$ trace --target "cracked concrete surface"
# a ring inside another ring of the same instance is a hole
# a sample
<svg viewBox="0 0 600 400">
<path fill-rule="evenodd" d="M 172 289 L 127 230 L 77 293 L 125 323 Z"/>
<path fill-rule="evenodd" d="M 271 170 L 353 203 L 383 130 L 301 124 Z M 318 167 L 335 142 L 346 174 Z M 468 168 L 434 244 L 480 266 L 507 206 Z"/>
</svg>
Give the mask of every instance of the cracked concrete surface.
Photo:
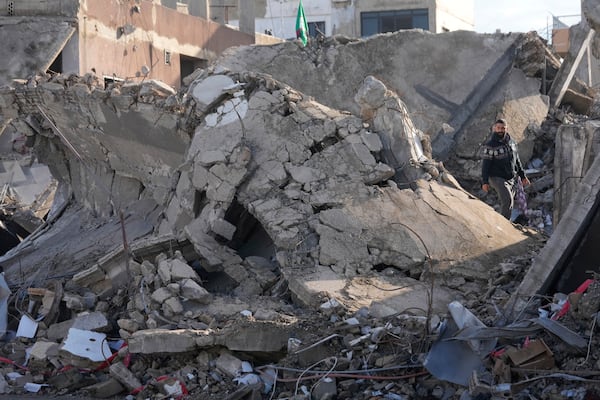
<svg viewBox="0 0 600 400">
<path fill-rule="evenodd" d="M 73 80 L 60 77 L 40 82 L 34 87 L 4 90 L 3 100 L 38 118 L 39 130 L 33 133 L 41 160 L 47 163 L 61 183 L 71 189 L 74 200 L 98 216 L 117 217 L 124 206 L 142 200 L 164 211 L 151 229 L 155 233 L 187 238 L 196 251 L 193 260 L 208 273 L 223 273 L 239 286 L 250 285 L 243 263 L 248 256 L 260 256 L 275 263 L 299 303 L 315 307 L 325 297 L 335 297 L 344 303 L 346 282 L 373 274 L 376 266 L 392 267 L 411 277 L 428 268 L 436 269 L 438 264 L 470 262 L 483 268 L 501 255 L 522 251 L 529 238 L 457 185 L 445 168 L 425 153 L 427 137 L 415 127 L 403 99 L 371 75 L 355 93 L 361 117 L 326 106 L 261 72 L 219 73 L 206 71 L 196 78 L 185 93 L 177 94 L 153 81 L 104 89 L 88 76 Z M 47 249 L 34 255 L 35 262 L 26 262 L 18 250 L 3 260 L 9 278 L 14 279 L 18 262 L 20 275 L 51 258 Z M 94 239 L 87 246 L 90 256 L 117 243 Z M 460 296 L 460 291 L 438 289 L 440 308 L 451 297 Z M 129 216 L 126 225 L 131 240 L 140 236 Z M 312 281 L 341 281 L 339 286 L 325 287 Z M 254 229 L 245 229 L 244 213 L 253 218 Z M 381 293 L 364 301 L 387 301 L 388 296 Z M 61 258 L 70 259 L 68 249 L 61 249 Z M 83 259 L 79 245 L 73 252 Z M 49 230 L 61 230 L 55 223 Z"/>
<path fill-rule="evenodd" d="M 530 156 L 533 151 L 534 126 L 545 118 L 549 107 L 533 71 L 517 68 L 490 73 L 498 61 L 516 62 L 509 50 L 524 45 L 540 46 L 527 35 L 480 35 L 464 32 L 439 35 L 410 31 L 344 43 L 338 38 L 327 39 L 320 48 L 299 48 L 295 43 L 235 48 L 206 70 L 196 70 L 179 93 L 156 81 L 105 86 L 94 76 L 36 76 L 0 90 L 3 118 L 22 123 L 40 160 L 46 163 L 59 183 L 54 210 L 38 231 L 0 259 L 8 280 L 26 288 L 65 278 L 65 297 L 74 319 L 60 328 L 76 325 L 79 312 L 93 310 L 109 315 L 113 307 L 121 307 L 115 322 L 120 336 L 129 340 L 130 353 L 176 353 L 220 347 L 230 351 L 283 353 L 297 327 L 299 310 L 321 310 L 333 300 L 351 313 L 367 308 L 374 318 L 387 318 L 414 308 L 442 315 L 451 301 L 487 295 L 491 270 L 510 256 L 523 256 L 540 244 L 536 232 L 516 227 L 459 184 L 454 175 L 470 178 L 478 175 L 477 146 L 487 134 L 488 123 L 500 114 L 514 115 L 515 137 Z M 436 158 L 433 140 L 446 134 L 453 145 L 447 167 Z M 488 78 L 499 82 L 493 91 L 477 84 Z M 240 313 L 252 313 L 253 323 L 238 322 Z M 235 362 L 220 354 L 219 363 Z M 239 330 L 249 337 L 240 344 Z M 468 109 L 471 119 L 460 119 Z M 427 53 L 427 63 L 418 62 Z"/>
</svg>

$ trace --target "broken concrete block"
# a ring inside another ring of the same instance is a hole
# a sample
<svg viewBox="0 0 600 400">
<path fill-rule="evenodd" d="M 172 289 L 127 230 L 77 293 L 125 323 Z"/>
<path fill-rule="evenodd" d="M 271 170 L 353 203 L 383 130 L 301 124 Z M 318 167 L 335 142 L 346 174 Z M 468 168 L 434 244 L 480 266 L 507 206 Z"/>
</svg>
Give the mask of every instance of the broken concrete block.
<svg viewBox="0 0 600 400">
<path fill-rule="evenodd" d="M 163 82 L 155 80 L 147 80 L 140 84 L 139 92 L 139 96 L 148 96 L 150 95 L 165 98 L 176 93 L 174 89 L 170 86 Z"/>
<path fill-rule="evenodd" d="M 339 232 L 333 229 L 323 225 L 317 225 L 316 230 L 320 236 L 319 243 L 319 262 L 324 265 L 332 265 L 341 262 L 365 262 L 369 260 L 369 252 L 366 243 L 357 240 L 356 236 L 346 232 Z"/>
<path fill-rule="evenodd" d="M 109 367 L 109 372 L 112 377 L 125 387 L 128 391 L 132 391 L 141 387 L 142 385 L 141 383 L 129 369 L 121 362 L 117 362 Z"/>
<path fill-rule="evenodd" d="M 157 271 L 157 275 L 159 276 L 163 283 L 167 284 L 167 283 L 171 282 L 171 268 L 170 264 L 168 260 L 161 260 L 158 264 Z"/>
<path fill-rule="evenodd" d="M 335 398 L 337 395 L 337 387 L 335 378 L 327 377 L 323 377 L 325 378 L 319 380 L 314 386 L 311 393 L 314 400 L 318 400 Z"/>
<path fill-rule="evenodd" d="M 363 164 L 367 166 L 375 166 L 377 162 L 373 156 L 368 148 L 364 144 L 360 143 L 352 143 L 351 147 L 354 153 Z"/>
<path fill-rule="evenodd" d="M 72 320 L 73 322 L 72 327 L 77 328 L 83 330 L 90 330 L 104 332 L 110 330 L 112 327 L 105 314 L 96 310 L 95 312 L 89 312 L 78 314 L 77 317 Z"/>
<path fill-rule="evenodd" d="M 235 195 L 236 188 L 227 181 L 223 181 L 216 185 L 209 185 L 206 194 L 207 199 L 217 202 L 230 203 L 233 199 Z"/>
<path fill-rule="evenodd" d="M 232 264 L 234 265 L 229 265 L 223 268 L 223 272 L 224 272 L 233 280 L 238 284 L 242 284 L 249 279 L 249 274 L 245 267 L 239 264 Z"/>
<path fill-rule="evenodd" d="M 82 311 L 88 309 L 89 307 L 86 300 L 81 296 L 70 293 L 64 293 L 63 297 L 63 301 L 64 301 L 67 308 L 78 311 Z M 89 305 L 92 306 L 94 305 Z"/>
<path fill-rule="evenodd" d="M 125 330 L 129 332 L 134 332 L 138 330 L 140 326 L 137 322 L 130 319 L 117 319 L 117 324 L 120 328 Z"/>
<path fill-rule="evenodd" d="M 176 282 L 172 282 L 168 284 L 167 284 L 166 288 L 175 296 L 179 296 L 180 291 L 180 287 L 178 283 Z"/>
<path fill-rule="evenodd" d="M 58 354 L 59 344 L 55 342 L 50 342 L 39 340 L 33 345 L 29 351 L 30 360 L 33 362 L 38 361 L 47 361 L 51 357 L 56 357 Z"/>
<path fill-rule="evenodd" d="M 83 379 L 83 375 L 75 368 L 65 371 L 52 376 L 48 379 L 48 383 L 55 388 L 59 390 L 70 388 L 76 389 L 79 385 Z"/>
<path fill-rule="evenodd" d="M 212 297 L 211 293 L 209 292 L 192 279 L 183 279 L 179 282 L 181 294 L 184 298 L 198 302 L 202 304 L 207 304 L 211 301 Z"/>
<path fill-rule="evenodd" d="M 128 342 L 129 352 L 134 353 L 152 354 L 159 353 L 178 353 L 191 351 L 199 347 L 209 347 L 215 345 L 215 338 L 210 331 L 204 330 L 191 330 L 181 329 L 175 330 L 153 329 L 148 329 L 133 333 Z"/>
<path fill-rule="evenodd" d="M 371 152 L 375 152 L 375 153 L 379 152 L 383 149 L 383 145 L 380 138 L 378 134 L 367 131 L 363 131 L 360 135 L 363 142 Z"/>
<path fill-rule="evenodd" d="M 148 260 L 144 260 L 140 266 L 142 275 L 146 278 L 147 281 L 151 281 L 156 274 L 157 273 L 157 269 L 155 265 L 149 261 Z"/>
<path fill-rule="evenodd" d="M 165 314 L 165 315 L 170 316 L 176 315 L 182 313 L 184 309 L 182 304 L 181 303 L 178 298 L 174 297 L 169 297 L 171 298 L 166 299 L 162 305 L 162 309 Z"/>
<path fill-rule="evenodd" d="M 215 360 L 215 365 L 217 369 L 232 378 L 237 377 L 242 369 L 242 361 L 236 357 L 227 352 L 222 352 L 220 356 Z"/>
<path fill-rule="evenodd" d="M 78 286 L 87 287 L 97 282 L 104 280 L 106 277 L 105 272 L 97 265 L 93 265 L 93 266 L 74 275 L 72 279 L 74 283 L 78 285 Z"/>
<path fill-rule="evenodd" d="M 227 160 L 227 156 L 223 151 L 219 150 L 206 150 L 208 151 L 203 151 L 196 156 L 195 161 L 201 165 L 201 166 L 206 167 L 211 166 L 217 163 L 225 163 Z"/>
<path fill-rule="evenodd" d="M 119 381 L 113 378 L 110 378 L 103 381 L 83 388 L 83 391 L 92 396 L 98 398 L 107 398 L 112 397 L 122 392 L 124 389 L 123 385 L 120 384 Z"/>
<path fill-rule="evenodd" d="M 172 297 L 174 295 L 165 287 L 160 287 L 160 288 L 154 291 L 151 296 L 152 300 L 156 302 L 157 303 L 162 304 L 168 299 Z"/>
<path fill-rule="evenodd" d="M 297 166 L 287 163 L 285 167 L 295 181 L 303 184 L 308 183 L 314 182 L 325 178 L 325 175 L 321 171 L 314 168 L 303 166 Z"/>
<path fill-rule="evenodd" d="M 223 219 L 218 219 L 212 222 L 211 227 L 212 232 L 228 240 L 231 240 L 237 228 L 234 225 Z"/>
<path fill-rule="evenodd" d="M 221 163 L 219 163 L 211 167 L 209 171 L 221 180 L 227 182 L 231 185 L 237 187 L 244 179 L 247 173 L 246 168 L 236 168 L 231 166 L 227 166 Z"/>
<path fill-rule="evenodd" d="M 200 280 L 199 276 L 193 269 L 193 268 L 183 261 L 176 258 L 169 261 L 170 266 L 170 271 L 171 281 L 178 281 L 182 279 L 189 279 Z"/>
<path fill-rule="evenodd" d="M 110 298 L 114 292 L 113 284 L 110 279 L 105 279 L 95 283 L 90 286 L 90 289 L 95 293 L 99 299 L 106 300 Z"/>
<path fill-rule="evenodd" d="M 198 164 L 194 166 L 192 177 L 192 184 L 196 189 L 201 190 L 205 190 L 209 182 L 211 181 L 209 176 L 211 173 L 205 168 Z"/>
<path fill-rule="evenodd" d="M 284 163 L 274 160 L 265 162 L 261 167 L 261 171 L 265 174 L 268 179 L 277 185 L 281 185 L 286 181 L 288 176 L 283 164 Z"/>
<path fill-rule="evenodd" d="M 208 272 L 216 272 L 222 269 L 223 260 L 219 257 L 217 252 L 220 246 L 218 242 L 214 238 L 202 231 L 202 222 L 197 219 L 184 228 L 187 237 L 194 246 L 195 249 L 201 257 L 200 262 L 203 268 Z"/>
<path fill-rule="evenodd" d="M 196 84 L 192 90 L 192 95 L 197 102 L 200 108 L 204 110 L 221 96 L 225 87 L 229 87 L 235 83 L 230 77 L 223 75 L 212 75 Z"/>
<path fill-rule="evenodd" d="M 290 336 L 290 328 L 286 325 L 269 322 L 256 322 L 254 321 L 223 329 L 219 338 L 219 342 L 232 351 L 265 352 L 278 352 L 287 347 L 288 339 Z"/>
<path fill-rule="evenodd" d="M 172 377 L 168 377 L 168 378 L 158 381 L 155 385 L 159 392 L 164 395 L 169 396 L 173 396 L 170 398 L 178 398 L 182 396 L 186 393 L 185 387 L 181 381 L 177 379 Z"/>
</svg>

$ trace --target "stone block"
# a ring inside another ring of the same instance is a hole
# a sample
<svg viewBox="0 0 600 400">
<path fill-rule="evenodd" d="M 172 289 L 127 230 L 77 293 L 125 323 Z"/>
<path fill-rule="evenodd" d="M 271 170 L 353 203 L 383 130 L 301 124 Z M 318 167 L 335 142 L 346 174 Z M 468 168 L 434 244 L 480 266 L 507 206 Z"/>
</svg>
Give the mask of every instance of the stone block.
<svg viewBox="0 0 600 400">
<path fill-rule="evenodd" d="M 152 300 L 156 302 L 156 303 L 163 304 L 165 301 L 173 296 L 171 292 L 165 287 L 160 287 L 160 288 L 153 292 L 151 296 Z"/>
<path fill-rule="evenodd" d="M 137 322 L 130 319 L 117 319 L 117 324 L 120 328 L 125 330 L 129 332 L 134 332 L 138 330 L 139 330 L 139 325 Z"/>
<path fill-rule="evenodd" d="M 212 295 L 205 289 L 192 279 L 184 279 L 179 282 L 181 295 L 185 298 L 198 302 L 202 304 L 207 304 L 212 300 Z"/>
<path fill-rule="evenodd" d="M 176 297 L 172 297 L 165 300 L 166 301 L 162 304 L 162 308 L 166 315 L 174 315 L 183 313 L 184 308 L 180 301 Z"/>
<path fill-rule="evenodd" d="M 239 284 L 243 283 L 249 279 L 249 274 L 245 267 L 239 264 L 233 264 L 227 266 L 223 268 L 223 272 L 224 272 L 233 280 Z"/>
<path fill-rule="evenodd" d="M 193 269 L 193 268 L 183 261 L 178 259 L 171 259 L 170 262 L 170 267 L 171 281 L 178 281 L 182 279 L 188 279 L 200 280 L 199 276 Z"/>
<path fill-rule="evenodd" d="M 380 138 L 378 134 L 367 131 L 363 131 L 360 136 L 361 136 L 362 141 L 368 149 L 372 152 L 378 152 L 383 149 L 383 145 Z"/>
<path fill-rule="evenodd" d="M 121 362 L 117 362 L 109 367 L 109 374 L 129 391 L 132 391 L 142 386 L 141 382 L 137 379 L 133 373 Z"/>
<path fill-rule="evenodd" d="M 139 353 L 146 354 L 169 353 L 179 353 L 191 351 L 197 348 L 198 339 L 202 339 L 202 343 L 206 346 L 211 346 L 215 345 L 215 339 L 210 331 L 205 331 L 181 329 L 175 330 L 153 329 L 134 332 L 129 341 L 129 351 L 134 354 Z"/>
<path fill-rule="evenodd" d="M 46 361 L 50 357 L 54 357 L 58 355 L 59 344 L 55 342 L 37 341 L 31 348 L 29 351 L 30 360 L 32 361 L 41 360 Z"/>
<path fill-rule="evenodd" d="M 215 361 L 216 368 L 223 373 L 227 375 L 232 378 L 237 377 L 242 369 L 242 361 L 236 357 L 224 351 Z"/>
<path fill-rule="evenodd" d="M 220 340 L 223 345 L 232 351 L 263 352 L 278 352 L 287 347 L 287 343 L 290 336 L 289 328 L 285 325 L 268 322 L 253 322 L 242 325 L 237 325 L 233 328 L 224 328 Z"/>
<path fill-rule="evenodd" d="M 141 271 L 142 275 L 148 279 L 148 278 L 151 280 L 157 272 L 157 269 L 155 265 L 149 261 L 148 260 L 144 260 L 140 266 Z"/>
<path fill-rule="evenodd" d="M 161 260 L 158 264 L 157 273 L 160 278 L 161 278 L 162 282 L 166 284 L 170 282 L 171 282 L 171 266 L 168 260 Z"/>
<path fill-rule="evenodd" d="M 216 234 L 228 240 L 231 240 L 236 230 L 236 226 L 223 219 L 218 219 L 213 221 L 211 225 L 211 230 Z"/>
</svg>

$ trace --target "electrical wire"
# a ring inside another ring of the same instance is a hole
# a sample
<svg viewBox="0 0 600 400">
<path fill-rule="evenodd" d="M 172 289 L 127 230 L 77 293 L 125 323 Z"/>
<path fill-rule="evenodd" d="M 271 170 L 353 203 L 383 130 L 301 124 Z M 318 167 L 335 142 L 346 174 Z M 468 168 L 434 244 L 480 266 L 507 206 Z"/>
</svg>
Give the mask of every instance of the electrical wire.
<svg viewBox="0 0 600 400">
<path fill-rule="evenodd" d="M 367 380 L 397 380 L 408 379 L 429 374 L 429 371 L 420 371 L 420 372 L 404 375 L 389 376 L 371 375 L 352 374 L 346 373 L 333 373 L 325 375 L 321 374 L 315 375 L 301 376 L 298 378 L 277 378 L 277 381 L 284 383 L 295 382 L 299 383 L 300 381 L 316 379 L 320 379 L 325 376 L 328 376 L 338 378 L 364 379 Z"/>
<path fill-rule="evenodd" d="M 379 368 L 364 369 L 358 370 L 334 371 L 332 372 L 337 373 L 362 374 L 368 373 L 372 373 L 385 372 L 394 370 L 409 369 L 420 368 L 424 366 L 421 364 L 412 364 L 410 365 L 398 365 L 389 367 Z M 307 371 L 304 369 L 299 369 L 295 368 L 278 366 L 274 365 L 267 365 L 258 367 L 254 369 L 260 370 L 269 368 L 273 368 L 277 370 L 285 371 L 290 372 L 300 372 Z M 313 372 L 318 373 L 325 373 L 328 371 L 322 370 L 313 370 Z"/>
<path fill-rule="evenodd" d="M 318 361 L 307 368 L 303 371 L 297 379 L 293 379 L 289 381 L 291 382 L 296 381 L 296 382 L 294 394 L 295 397 L 298 393 L 299 384 L 304 374 L 312 370 L 313 367 L 329 360 L 330 359 L 329 357 Z M 321 377 L 321 375 L 318 376 Z"/>
<path fill-rule="evenodd" d="M 586 357 L 580 364 L 580 365 L 584 365 L 588 360 L 590 355 L 591 349 L 592 340 L 597 318 L 597 314 L 595 314 L 593 318 L 591 329 L 590 336 L 588 344 L 587 352 Z"/>
<path fill-rule="evenodd" d="M 334 357 L 334 361 L 333 365 L 327 373 L 325 374 L 311 386 L 310 393 L 312 398 L 312 393 L 318 383 L 329 376 L 330 373 L 334 370 L 337 365 L 338 359 L 337 357 Z"/>
</svg>

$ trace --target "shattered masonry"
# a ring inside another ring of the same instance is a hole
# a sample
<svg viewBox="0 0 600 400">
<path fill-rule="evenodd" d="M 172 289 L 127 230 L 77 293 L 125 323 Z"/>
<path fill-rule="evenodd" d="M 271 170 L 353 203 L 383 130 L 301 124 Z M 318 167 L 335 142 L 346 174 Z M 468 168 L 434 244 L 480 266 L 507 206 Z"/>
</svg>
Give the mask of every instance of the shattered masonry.
<svg viewBox="0 0 600 400">
<path fill-rule="evenodd" d="M 53 210 L 34 234 L 0 259 L 7 279 L 30 303 L 30 314 L 43 319 L 9 321 L 7 331 L 19 324 L 21 340 L 11 342 L 16 365 L 22 365 L 28 337 L 32 344 L 29 371 L 0 387 L 4 391 L 45 382 L 37 374 L 50 368 L 58 370 L 47 382 L 64 393 L 84 387 L 88 395 L 103 397 L 125 392 L 183 396 L 189 391 L 240 398 L 268 393 L 274 386 L 273 368 L 248 366 L 249 362 L 288 360 L 303 369 L 322 361 L 324 370 L 349 371 L 376 368 L 406 365 L 417 375 L 433 374 L 413 387 L 389 377 L 389 382 L 361 387 L 363 397 L 400 393 L 410 399 L 426 394 L 505 393 L 519 390 L 518 381 L 509 386 L 494 385 L 469 369 L 457 380 L 432 367 L 440 345 L 427 354 L 428 334 L 439 332 L 449 305 L 466 304 L 489 316 L 483 323 L 461 305 L 463 321 L 449 310 L 464 335 L 453 342 L 478 367 L 485 367 L 478 351 L 498 304 L 510 306 L 509 299 L 544 239 L 534 229 L 517 228 L 457 182 L 477 179 L 476 147 L 488 122 L 498 114 L 508 114 L 527 159 L 538 157 L 542 125 L 549 111 L 548 99 L 539 93 L 536 62 L 546 48 L 531 35 L 481 35 L 463 32 L 435 36 L 421 32 L 401 32 L 343 44 L 330 39 L 305 62 L 306 53 L 293 43 L 232 50 L 210 68 L 196 71 L 179 92 L 158 81 L 105 85 L 94 76 L 35 76 L 0 91 L 3 117 L 23 131 L 58 183 Z M 567 357 L 580 354 L 586 340 L 577 333 L 564 332 L 562 323 L 526 320 L 508 326 L 500 336 L 538 335 L 541 363 L 573 364 Z M 414 47 L 398 45 L 410 41 L 448 49 L 463 40 L 484 61 L 461 75 L 449 67 L 441 71 L 420 70 L 411 78 L 389 71 L 411 67 Z M 313 387 L 316 398 L 357 393 L 360 375 L 322 379 Z M 598 309 L 594 285 L 575 312 L 588 327 Z M 387 70 L 372 55 L 388 46 L 398 46 L 400 53 Z M 516 347 L 502 361 L 505 368 L 526 368 Z M 483 87 L 472 80 L 479 67 L 483 79 L 493 79 L 497 86 Z M 559 355 L 550 348 L 562 349 L 560 339 L 572 347 Z M 94 352 L 77 344 L 88 341 L 98 344 Z M 100 372 L 92 377 L 67 366 Z M 295 65 L 312 65 L 308 73 L 299 73 Z M 123 341 L 107 343 L 107 334 L 116 335 Z M 539 192 L 551 186 L 540 177 Z M 281 391 L 293 397 L 299 386 Z M 338 84 L 342 76 L 353 84 Z M 598 363 L 596 354 L 586 364 Z"/>
</svg>

